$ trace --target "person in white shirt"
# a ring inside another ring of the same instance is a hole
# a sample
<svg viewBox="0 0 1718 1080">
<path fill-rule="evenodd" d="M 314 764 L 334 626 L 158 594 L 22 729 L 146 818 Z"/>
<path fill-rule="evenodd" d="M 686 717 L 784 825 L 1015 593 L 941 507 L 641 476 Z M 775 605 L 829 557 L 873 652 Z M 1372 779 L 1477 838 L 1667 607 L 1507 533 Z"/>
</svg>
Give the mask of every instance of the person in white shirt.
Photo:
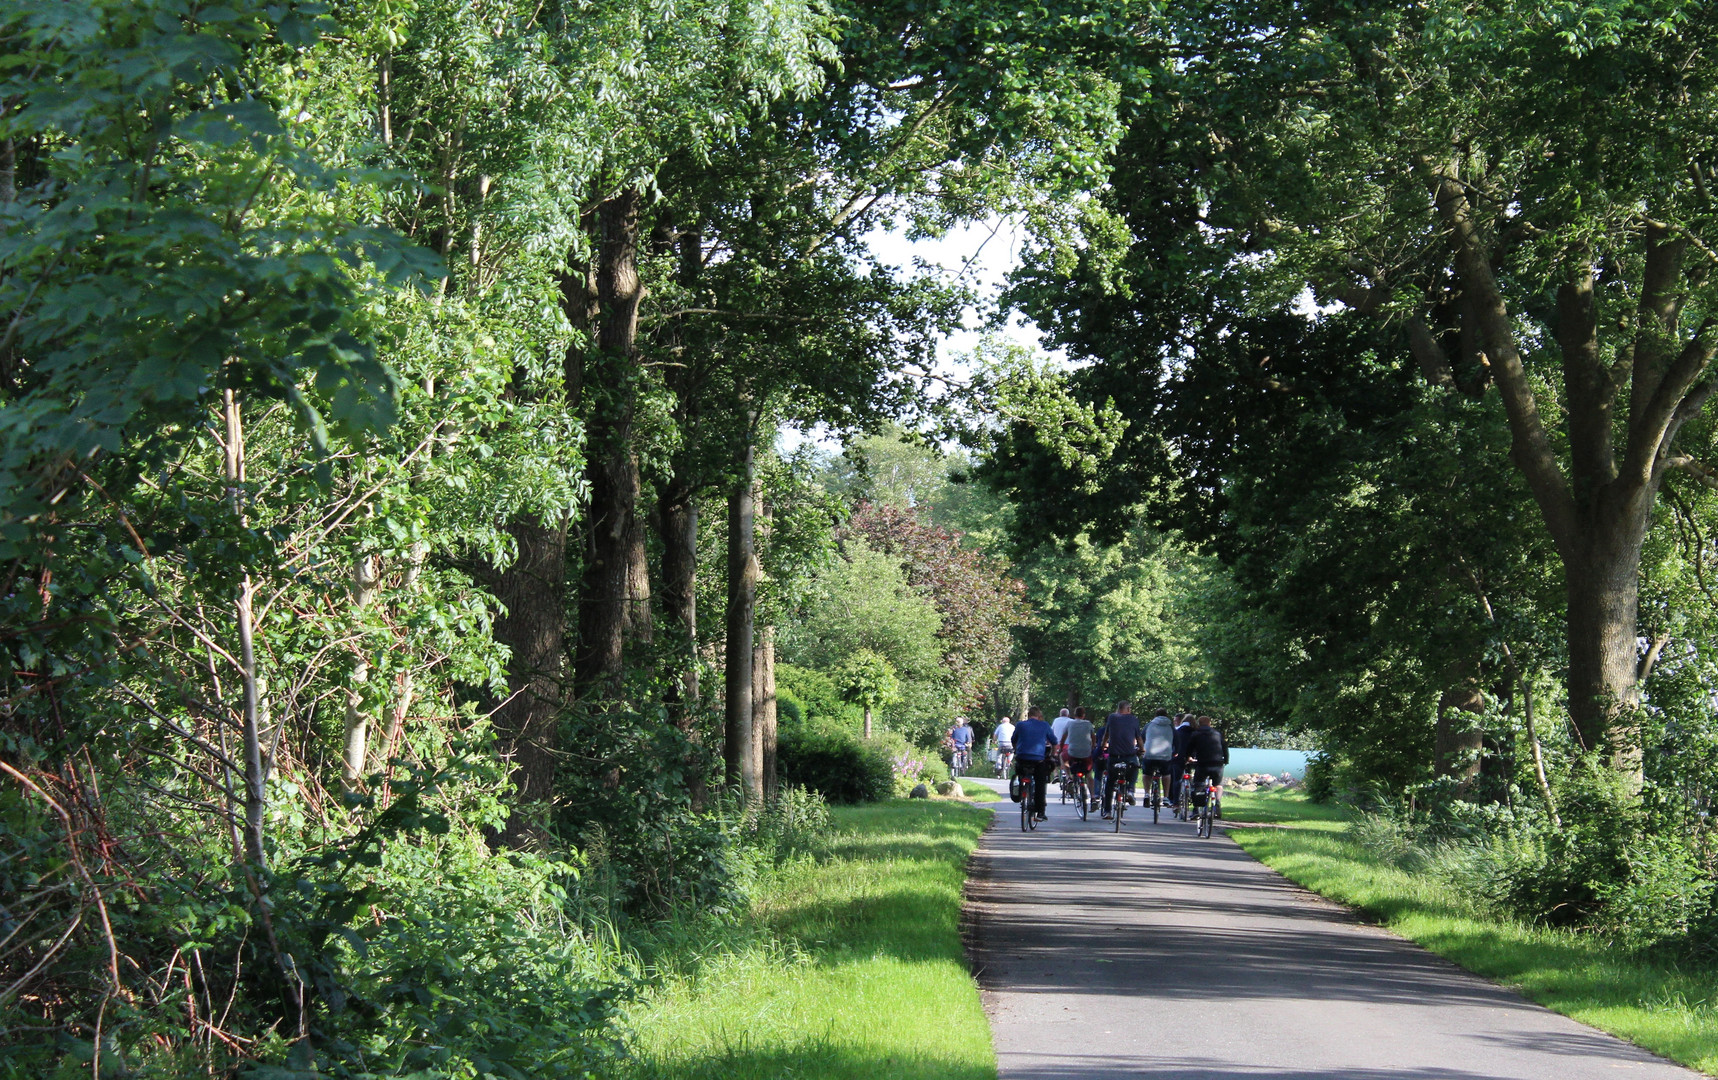
<svg viewBox="0 0 1718 1080">
<path fill-rule="evenodd" d="M 1072 723 L 1073 719 L 1068 708 L 1062 708 L 1058 717 L 1051 724 L 1053 733 L 1058 744 L 1063 742 L 1068 726 Z"/>
<path fill-rule="evenodd" d="M 1009 775 L 1008 769 L 1012 762 L 1013 754 L 1013 738 L 1015 726 L 1008 717 L 1004 716 L 994 732 L 994 741 L 999 757 L 999 765 L 1004 776 Z"/>
</svg>

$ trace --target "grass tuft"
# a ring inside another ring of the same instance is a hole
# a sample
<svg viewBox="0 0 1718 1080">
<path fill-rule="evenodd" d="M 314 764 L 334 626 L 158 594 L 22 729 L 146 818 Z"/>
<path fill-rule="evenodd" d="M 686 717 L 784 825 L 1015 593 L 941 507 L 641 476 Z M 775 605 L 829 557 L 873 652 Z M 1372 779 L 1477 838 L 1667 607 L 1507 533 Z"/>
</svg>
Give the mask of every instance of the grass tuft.
<svg viewBox="0 0 1718 1080">
<path fill-rule="evenodd" d="M 995 1080 L 996 1066 L 987 1022 L 961 947 L 959 918 L 966 863 L 991 813 L 954 802 L 901 801 L 831 810 L 836 833 L 823 851 L 776 870 L 746 915 L 727 923 L 666 931 L 649 957 L 655 983 L 630 1013 L 641 1079 L 756 1080 L 793 1077 L 926 1080 Z"/>
<path fill-rule="evenodd" d="M 1237 822 L 1265 822 L 1289 827 L 1233 830 L 1230 834 L 1244 850 L 1302 886 L 1361 911 L 1389 929 L 1478 974 L 1510 986 L 1543 1005 L 1708 1074 L 1718 1075 L 1718 970 L 1661 963 L 1592 934 L 1532 926 L 1499 916 L 1449 887 L 1447 879 L 1408 871 L 1383 861 L 1347 835 L 1343 810 L 1308 802 L 1302 795 L 1263 792 L 1225 796 L 1225 816 Z"/>
</svg>

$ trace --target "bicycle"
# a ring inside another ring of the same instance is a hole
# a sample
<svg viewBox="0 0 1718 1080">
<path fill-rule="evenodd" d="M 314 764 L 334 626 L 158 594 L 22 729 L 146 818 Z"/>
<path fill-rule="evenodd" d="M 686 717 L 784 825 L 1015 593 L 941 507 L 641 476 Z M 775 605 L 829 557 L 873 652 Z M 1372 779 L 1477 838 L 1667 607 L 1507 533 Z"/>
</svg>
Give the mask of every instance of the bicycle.
<svg viewBox="0 0 1718 1080">
<path fill-rule="evenodd" d="M 1199 812 L 1197 835 L 1201 838 L 1208 838 L 1212 835 L 1214 819 L 1220 819 L 1220 790 L 1215 779 L 1207 776 L 1205 780 L 1204 795 Z"/>
<path fill-rule="evenodd" d="M 1080 820 L 1084 821 L 1088 819 L 1089 809 L 1089 791 L 1085 772 L 1072 773 L 1071 792 L 1064 786 L 1064 803 L 1070 793 L 1076 799 Z"/>
<path fill-rule="evenodd" d="M 1149 801 L 1152 808 L 1154 825 L 1160 821 L 1160 813 L 1164 796 L 1164 790 L 1166 778 L 1160 773 L 1154 773 L 1149 779 L 1148 783 Z"/>
<path fill-rule="evenodd" d="M 1021 794 L 1020 806 L 1021 810 L 1021 831 L 1034 831 L 1037 823 L 1036 815 L 1032 813 L 1033 792 L 1036 782 L 1034 774 L 1029 772 L 1019 777 Z"/>
<path fill-rule="evenodd" d="M 951 765 L 951 778 L 956 778 L 971 770 L 971 751 L 967 748 L 957 748 L 952 752 Z"/>
<path fill-rule="evenodd" d="M 1065 806 L 1071 794 L 1072 782 L 1068 766 L 1064 763 L 1058 766 L 1058 770 L 1054 780 L 1059 785 L 1060 793 L 1060 802 Z"/>
<path fill-rule="evenodd" d="M 1113 765 L 1108 782 L 1114 790 L 1114 796 L 1111 802 L 1111 809 L 1115 831 L 1119 833 L 1121 827 L 1125 806 L 1133 804 L 1133 777 L 1129 771 L 1131 767 L 1128 762 L 1119 762 Z"/>
<path fill-rule="evenodd" d="M 1183 771 L 1180 787 L 1180 797 L 1176 805 L 1176 819 L 1183 821 L 1193 821 L 1192 792 L 1193 781 L 1191 769 Z"/>
</svg>

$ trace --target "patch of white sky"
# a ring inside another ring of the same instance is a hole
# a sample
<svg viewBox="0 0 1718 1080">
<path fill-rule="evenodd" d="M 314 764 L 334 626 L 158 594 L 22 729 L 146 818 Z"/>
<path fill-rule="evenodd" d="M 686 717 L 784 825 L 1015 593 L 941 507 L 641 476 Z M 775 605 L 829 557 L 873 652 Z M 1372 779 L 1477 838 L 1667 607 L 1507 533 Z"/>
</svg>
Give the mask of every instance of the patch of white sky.
<svg viewBox="0 0 1718 1080">
<path fill-rule="evenodd" d="M 961 326 L 938 340 L 933 371 L 939 378 L 960 382 L 969 376 L 971 354 L 987 336 L 1026 347 L 1036 353 L 1042 350 L 1037 326 L 1016 313 L 999 325 L 991 324 L 1008 274 L 1018 267 L 1026 236 L 1023 228 L 1008 219 L 999 217 L 953 229 L 937 238 L 909 238 L 904 230 L 874 231 L 864 241 L 880 262 L 908 274 L 930 274 L 971 289 L 976 302 L 965 310 Z M 840 443 L 825 429 L 783 428 L 777 441 L 783 452 L 791 452 L 809 441 L 830 452 L 839 451 Z"/>
</svg>

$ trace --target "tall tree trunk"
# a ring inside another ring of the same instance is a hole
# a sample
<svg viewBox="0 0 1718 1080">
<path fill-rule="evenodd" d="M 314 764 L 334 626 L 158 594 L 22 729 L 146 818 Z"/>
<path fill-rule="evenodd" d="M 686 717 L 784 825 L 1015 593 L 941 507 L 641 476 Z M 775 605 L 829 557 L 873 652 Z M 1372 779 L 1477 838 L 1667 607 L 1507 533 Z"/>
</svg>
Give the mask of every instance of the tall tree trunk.
<svg viewBox="0 0 1718 1080">
<path fill-rule="evenodd" d="M 873 732 L 873 713 L 872 706 L 868 700 L 863 705 L 863 720 L 862 737 L 866 740 L 871 739 Z"/>
<path fill-rule="evenodd" d="M 517 546 L 517 559 L 492 579 L 491 588 L 506 612 L 495 620 L 494 637 L 511 651 L 508 667 L 508 698 L 494 711 L 493 722 L 501 740 L 502 753 L 512 762 L 511 777 L 517 791 L 501 839 L 513 847 L 526 841 L 534 828 L 530 816 L 520 811 L 528 804 L 549 804 L 555 791 L 558 718 L 564 703 L 564 588 L 566 569 L 566 524 L 546 524 L 534 516 L 511 523 L 506 529 Z"/>
<path fill-rule="evenodd" d="M 774 653 L 774 626 L 758 627 L 753 653 L 753 736 L 755 765 L 760 778 L 760 790 L 765 801 L 773 801 L 777 794 L 776 748 L 777 710 Z"/>
<path fill-rule="evenodd" d="M 1646 523 L 1625 520 L 1595 522 L 1585 551 L 1565 562 L 1569 669 L 1568 680 L 1570 717 L 1586 749 L 1609 752 L 1615 767 L 1630 773 L 1639 772 L 1642 752 L 1637 715 L 1638 580 Z"/>
<path fill-rule="evenodd" d="M 354 791 L 366 771 L 369 717 L 363 708 L 362 687 L 368 682 L 370 666 L 367 654 L 362 647 L 353 671 L 352 683 L 347 692 L 345 707 L 345 727 L 343 745 L 342 786 L 347 791 Z M 365 554 L 354 560 L 352 590 L 354 608 L 362 612 L 374 600 L 380 584 L 380 561 L 374 554 Z"/>
<path fill-rule="evenodd" d="M 589 506 L 586 522 L 575 675 L 579 695 L 611 698 L 621 693 L 625 670 L 625 647 L 628 636 L 650 637 L 649 593 L 643 524 L 638 511 L 641 478 L 634 440 L 636 400 L 636 345 L 638 312 L 644 293 L 637 266 L 641 195 L 630 187 L 604 201 L 595 213 L 594 264 L 582 281 L 571 274 L 563 283 L 563 303 L 576 311 L 575 326 L 594 318 L 594 349 L 569 359 L 568 386 L 586 408 Z"/>
<path fill-rule="evenodd" d="M 668 717 L 691 746 L 686 764 L 688 797 L 694 809 L 702 809 L 707 800 L 705 752 L 698 724 L 699 681 L 697 659 L 696 573 L 699 519 L 696 501 L 684 489 L 670 488 L 661 501 L 656 519 L 661 547 L 662 610 L 672 639 L 667 651 L 673 665 L 666 693 Z"/>
<path fill-rule="evenodd" d="M 1022 686 L 1019 707 L 1019 711 L 1016 721 L 1024 720 L 1030 707 L 1030 694 L 1031 672 L 1029 664 L 1022 664 Z"/>
<path fill-rule="evenodd" d="M 754 480 L 756 451 L 749 430 L 740 457 L 741 472 L 730 491 L 727 565 L 728 589 L 726 620 L 724 761 L 728 786 L 738 788 L 747 804 L 756 802 L 761 793 L 753 747 L 753 640 L 756 588 L 760 571 L 755 550 Z M 748 416 L 748 430 L 753 417 Z"/>
</svg>

